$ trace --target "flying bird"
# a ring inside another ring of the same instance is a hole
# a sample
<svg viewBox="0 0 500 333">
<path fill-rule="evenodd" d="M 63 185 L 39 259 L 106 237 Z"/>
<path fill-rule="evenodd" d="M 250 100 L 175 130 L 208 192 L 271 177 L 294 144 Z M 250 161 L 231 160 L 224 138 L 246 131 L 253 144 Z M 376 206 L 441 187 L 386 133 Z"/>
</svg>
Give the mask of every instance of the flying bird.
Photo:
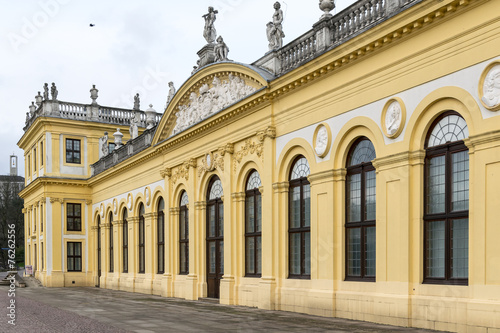
<svg viewBox="0 0 500 333">
<path fill-rule="evenodd" d="M 96 25 L 91 23 L 90 22 L 90 27 L 94 27 Z"/>
</svg>

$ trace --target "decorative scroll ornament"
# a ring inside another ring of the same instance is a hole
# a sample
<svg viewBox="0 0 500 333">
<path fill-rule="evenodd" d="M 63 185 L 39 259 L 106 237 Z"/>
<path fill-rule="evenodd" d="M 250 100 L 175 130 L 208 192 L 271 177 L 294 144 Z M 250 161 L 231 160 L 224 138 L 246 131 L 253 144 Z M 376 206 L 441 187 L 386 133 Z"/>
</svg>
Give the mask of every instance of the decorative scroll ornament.
<svg viewBox="0 0 500 333">
<path fill-rule="evenodd" d="M 235 172 L 239 163 L 240 164 L 243 158 L 244 157 L 250 154 L 256 154 L 259 158 L 263 159 L 263 143 L 256 144 L 258 143 L 253 142 L 249 139 L 247 139 L 241 149 L 234 154 L 233 163 L 233 168 Z"/>
<path fill-rule="evenodd" d="M 149 206 L 151 201 L 151 191 L 149 187 L 146 187 L 145 190 L 144 194 L 145 196 L 146 205 Z"/>
<path fill-rule="evenodd" d="M 201 177 L 202 174 L 215 170 L 217 168 L 221 170 L 223 173 L 224 169 L 224 160 L 223 155 L 225 154 L 220 152 L 214 153 L 210 153 L 212 152 L 207 153 L 202 159 L 202 163 L 198 167 L 198 177 Z"/>
<path fill-rule="evenodd" d="M 207 118 L 228 106 L 238 101 L 256 91 L 256 88 L 246 84 L 245 80 L 238 76 L 229 73 L 228 80 L 221 81 L 220 77 L 214 76 L 211 87 L 205 83 L 199 89 L 199 93 L 191 92 L 188 104 L 179 106 L 176 114 L 177 120 L 171 135 L 179 133 L 191 126 Z"/>
<path fill-rule="evenodd" d="M 132 211 L 133 200 L 132 195 L 133 194 L 128 194 L 127 201 L 127 206 L 130 212 L 131 211 Z"/>
<path fill-rule="evenodd" d="M 190 160 L 185 162 L 174 171 L 172 175 L 172 180 L 174 184 L 180 179 L 183 178 L 187 181 L 189 180 L 189 168 L 192 167 L 196 168 L 196 162 L 194 159 L 190 159 Z"/>
<path fill-rule="evenodd" d="M 313 140 L 314 149 L 319 158 L 324 158 L 328 153 L 330 148 L 331 142 L 331 132 L 329 126 L 325 123 L 318 125 L 314 133 Z"/>
<path fill-rule="evenodd" d="M 170 168 L 166 168 L 162 170 L 160 170 L 160 174 L 162 178 L 169 177 L 169 179 L 172 175 L 172 172 Z"/>
<path fill-rule="evenodd" d="M 404 103 L 401 99 L 396 97 L 389 100 L 385 105 L 382 112 L 382 117 L 381 121 L 384 133 L 388 137 L 393 139 L 399 136 L 403 129 L 406 119 L 406 111 Z"/>
</svg>

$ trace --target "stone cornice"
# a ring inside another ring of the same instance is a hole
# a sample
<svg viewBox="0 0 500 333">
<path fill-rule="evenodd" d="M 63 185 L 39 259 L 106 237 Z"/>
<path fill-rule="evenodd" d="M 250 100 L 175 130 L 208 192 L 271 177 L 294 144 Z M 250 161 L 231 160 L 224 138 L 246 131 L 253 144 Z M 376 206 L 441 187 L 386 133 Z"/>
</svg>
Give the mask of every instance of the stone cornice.
<svg viewBox="0 0 500 333">
<path fill-rule="evenodd" d="M 490 147 L 482 147 L 487 145 L 492 146 L 500 146 L 500 131 L 496 130 L 498 131 L 493 131 L 472 136 L 465 140 L 464 141 L 466 145 L 472 153 L 478 151 L 489 148 Z"/>
<path fill-rule="evenodd" d="M 289 186 L 289 182 L 285 181 L 286 182 L 281 182 L 273 183 L 273 189 L 275 193 L 281 193 L 288 192 Z"/>
<path fill-rule="evenodd" d="M 340 168 L 342 169 L 337 169 L 333 170 L 333 178 L 334 182 L 338 182 L 345 181 L 347 173 L 347 170 L 344 168 Z"/>
<path fill-rule="evenodd" d="M 43 186 L 56 185 L 68 186 L 73 187 L 89 187 L 88 180 L 84 179 L 61 178 L 43 177 L 39 177 L 34 180 L 21 191 L 19 193 L 20 198 L 25 198 Z"/>
<path fill-rule="evenodd" d="M 311 174 L 307 177 L 309 181 L 311 186 L 312 186 L 327 182 L 333 182 L 334 172 L 333 170 L 327 170 L 325 171 L 320 172 L 312 174 Z"/>
</svg>

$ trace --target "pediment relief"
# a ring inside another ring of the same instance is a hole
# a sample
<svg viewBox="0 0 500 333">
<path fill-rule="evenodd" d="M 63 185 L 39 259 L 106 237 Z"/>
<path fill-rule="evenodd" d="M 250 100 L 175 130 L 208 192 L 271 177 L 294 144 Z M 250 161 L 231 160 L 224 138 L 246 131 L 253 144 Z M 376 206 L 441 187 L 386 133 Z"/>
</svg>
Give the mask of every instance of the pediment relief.
<svg viewBox="0 0 500 333">
<path fill-rule="evenodd" d="M 161 135 L 161 139 L 166 139 L 171 136 L 182 132 L 192 126 L 208 118 L 231 105 L 245 98 L 264 86 L 255 79 L 247 75 L 238 72 L 230 71 L 225 71 L 207 75 L 193 85 L 178 99 L 176 104 L 168 111 L 169 113 L 165 126 L 162 131 Z"/>
</svg>

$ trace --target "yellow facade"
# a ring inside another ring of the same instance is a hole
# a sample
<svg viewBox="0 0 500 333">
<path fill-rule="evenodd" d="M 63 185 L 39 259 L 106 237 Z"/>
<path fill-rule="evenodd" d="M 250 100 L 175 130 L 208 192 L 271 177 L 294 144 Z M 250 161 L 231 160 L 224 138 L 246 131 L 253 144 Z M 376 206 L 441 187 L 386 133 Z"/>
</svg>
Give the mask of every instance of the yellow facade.
<svg viewBox="0 0 500 333">
<path fill-rule="evenodd" d="M 500 331 L 500 218 L 500 119 L 498 111 L 482 102 L 484 82 L 490 69 L 500 62 L 500 2 L 479 0 L 422 1 L 287 72 L 275 76 L 255 66 L 222 61 L 203 68 L 189 78 L 168 106 L 147 148 L 91 177 L 90 164 L 99 163 L 98 140 L 104 131 L 113 132 L 113 125 L 95 122 L 76 122 L 42 116 L 31 125 L 19 142 L 27 161 L 33 161 L 34 148 L 44 142 L 45 167 L 26 167 L 27 186 L 21 194 L 25 201 L 27 264 L 34 264 L 34 245 L 44 243 L 44 267 L 38 253 L 35 276 L 48 287 L 91 286 L 196 300 L 207 296 L 208 262 L 207 194 L 212 176 L 220 178 L 223 193 L 219 205 L 223 211 L 223 274 L 218 295 L 221 303 L 339 317 L 398 325 L 465 332 Z M 446 111 L 456 111 L 467 123 L 468 135 L 464 142 L 469 154 L 468 277 L 466 285 L 425 283 L 424 240 L 426 140 L 435 120 Z M 373 282 L 346 280 L 346 179 L 349 150 L 361 136 L 371 140 L 377 156 L 372 162 L 376 172 L 376 274 Z M 306 158 L 310 168 L 310 274 L 302 278 L 289 278 L 290 171 L 298 155 Z M 227 81 L 230 74 L 242 78 L 255 92 L 173 136 L 178 106 L 187 105 L 190 94 L 206 84 L 212 86 L 214 76 Z M 261 277 L 248 277 L 245 273 L 245 236 L 246 182 L 253 169 L 259 173 L 261 184 Z M 76 176 L 62 161 L 62 140 L 67 137 L 83 139 L 86 152 L 81 174 Z M 183 190 L 188 195 L 189 274 L 180 274 L 179 210 Z M 158 201 L 164 199 L 165 233 L 165 272 L 158 274 Z M 82 232 L 66 231 L 66 203 L 82 203 Z M 67 272 L 67 242 L 81 241 L 81 272 Z M 389 136 L 385 115 L 394 100 L 401 106 L 402 126 Z M 139 274 L 139 236 L 141 223 L 138 211 L 144 205 L 145 271 Z M 123 210 L 128 213 L 128 272 L 123 273 Z M 326 127 L 325 151 L 318 154 L 317 139 L 320 125 Z M 113 221 L 113 273 L 110 269 L 110 213 Z M 101 272 L 98 276 L 98 232 L 101 240 Z M 40 218 L 45 222 L 44 232 L 40 231 Z"/>
</svg>

